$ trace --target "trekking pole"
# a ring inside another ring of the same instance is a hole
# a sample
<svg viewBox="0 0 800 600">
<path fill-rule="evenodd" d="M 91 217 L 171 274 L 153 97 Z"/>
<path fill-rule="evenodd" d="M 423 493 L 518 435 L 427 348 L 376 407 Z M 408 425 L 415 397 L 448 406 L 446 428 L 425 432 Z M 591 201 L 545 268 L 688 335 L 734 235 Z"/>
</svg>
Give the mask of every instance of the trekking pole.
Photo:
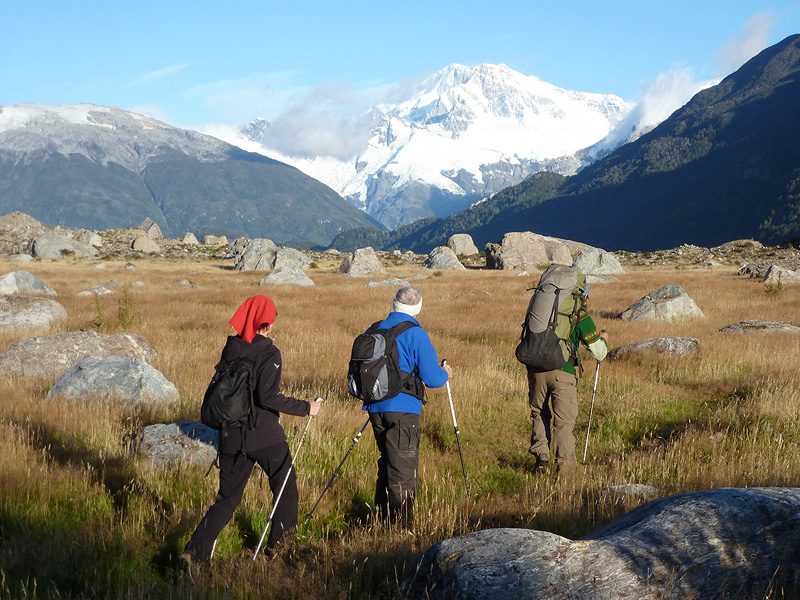
<svg viewBox="0 0 800 600">
<path fill-rule="evenodd" d="M 298 458 L 306 434 L 311 424 L 312 418 L 309 418 L 300 439 L 291 465 L 286 475 L 279 491 L 273 503 L 273 507 L 267 523 L 261 537 L 258 545 L 255 551 L 253 559 L 255 561 L 257 557 L 271 524 L 284 490 L 292 471 L 294 468 L 294 464 Z M 317 402 L 324 402 L 323 397 L 318 397 L 314 400 Z"/>
<path fill-rule="evenodd" d="M 461 462 L 462 470 L 464 478 L 467 496 L 470 497 L 470 492 L 461 445 L 460 440 L 460 433 L 458 427 L 450 388 L 449 377 L 446 385 L 454 428 Z M 442 362 L 442 366 L 446 366 L 447 362 L 445 358 Z"/>
<path fill-rule="evenodd" d="M 311 510 L 306 516 L 304 520 L 304 523 L 310 520 L 317 507 L 325 494 L 331 487 L 336 476 L 353 449 L 358 442 L 364 430 L 370 421 L 369 416 L 353 440 L 353 442 L 345 455 L 337 467 L 329 481 Z"/>
<path fill-rule="evenodd" d="M 597 363 L 592 396 L 590 411 L 589 420 L 587 428 L 587 432 L 584 452 L 583 457 L 583 461 L 585 464 L 588 447 L 589 436 L 592 419 L 593 407 L 597 388 L 599 372 L 599 360 Z"/>
</svg>

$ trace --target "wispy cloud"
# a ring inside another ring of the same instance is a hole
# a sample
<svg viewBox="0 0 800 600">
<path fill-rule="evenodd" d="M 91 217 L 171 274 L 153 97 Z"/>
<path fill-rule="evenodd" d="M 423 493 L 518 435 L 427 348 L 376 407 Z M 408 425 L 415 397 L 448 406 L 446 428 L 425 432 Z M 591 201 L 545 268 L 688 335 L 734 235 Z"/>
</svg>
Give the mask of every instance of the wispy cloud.
<svg viewBox="0 0 800 600">
<path fill-rule="evenodd" d="M 189 66 L 189 63 L 180 63 L 165 68 L 147 73 L 132 83 L 131 86 L 139 86 L 155 80 L 163 78 L 183 70 Z"/>
<path fill-rule="evenodd" d="M 769 45 L 771 29 L 777 24 L 777 15 L 771 11 L 765 11 L 756 14 L 745 23 L 743 33 L 726 44 L 715 54 L 715 61 L 719 73 L 725 75 L 730 74 Z"/>
</svg>

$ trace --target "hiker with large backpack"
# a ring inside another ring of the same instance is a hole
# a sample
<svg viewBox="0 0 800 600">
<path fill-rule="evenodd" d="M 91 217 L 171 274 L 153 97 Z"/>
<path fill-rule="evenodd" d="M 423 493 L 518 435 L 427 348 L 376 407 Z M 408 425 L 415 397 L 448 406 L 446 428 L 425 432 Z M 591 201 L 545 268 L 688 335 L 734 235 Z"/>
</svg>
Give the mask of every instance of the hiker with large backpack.
<svg viewBox="0 0 800 600">
<path fill-rule="evenodd" d="M 375 323 L 354 341 L 348 376 L 349 392 L 363 401 L 363 410 L 367 411 L 380 455 L 378 462 L 375 501 L 378 518 L 388 524 L 397 524 L 408 529 L 413 528 L 413 508 L 418 479 L 420 428 L 420 417 L 426 387 L 437 388 L 445 385 L 453 372 L 449 365 L 440 366 L 436 352 L 427 333 L 420 326 L 416 318 L 422 307 L 422 294 L 412 286 L 398 289 L 393 301 L 393 309 L 385 320 Z"/>
<path fill-rule="evenodd" d="M 268 477 L 274 503 L 281 500 L 274 508 L 272 527 L 267 543 L 267 551 L 293 541 L 298 518 L 298 495 L 295 475 L 286 435 L 279 421 L 279 413 L 315 417 L 320 410 L 321 402 L 300 400 L 280 393 L 282 365 L 281 354 L 269 336 L 278 313 L 274 302 L 267 296 L 254 296 L 244 301 L 230 321 L 237 334 L 228 337 L 214 376 L 204 399 L 201 417 L 205 423 L 220 430 L 219 451 L 219 491 L 214 502 L 198 525 L 180 558 L 181 570 L 187 574 L 191 573 L 193 563 L 207 559 L 212 553 L 215 541 L 241 501 L 245 487 L 257 463 Z M 231 404 L 245 404 L 243 408 Z"/>
<path fill-rule="evenodd" d="M 577 377 L 582 370 L 578 351 L 581 344 L 587 348 L 591 357 L 600 362 L 607 355 L 607 335 L 605 330 L 598 332 L 587 311 L 588 293 L 584 274 L 571 266 L 553 264 L 544 271 L 529 302 L 520 342 L 516 349 L 516 356 L 527 368 L 532 429 L 529 451 L 536 459 L 535 471 L 543 474 L 549 472 L 551 449 L 555 457 L 556 468 L 560 471 L 573 467 L 576 463 L 573 428 L 578 414 Z"/>
</svg>

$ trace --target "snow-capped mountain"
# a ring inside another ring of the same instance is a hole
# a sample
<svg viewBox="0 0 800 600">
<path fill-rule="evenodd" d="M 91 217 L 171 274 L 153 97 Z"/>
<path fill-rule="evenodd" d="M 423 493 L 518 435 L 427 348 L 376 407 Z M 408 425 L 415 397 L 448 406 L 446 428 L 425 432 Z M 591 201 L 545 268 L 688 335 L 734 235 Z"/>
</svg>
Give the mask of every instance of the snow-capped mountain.
<svg viewBox="0 0 800 600">
<path fill-rule="evenodd" d="M 504 65 L 483 65 L 475 67 L 451 65 L 429 78 L 404 102 L 374 106 L 370 115 L 372 124 L 370 140 L 359 154 L 348 161 L 326 156 L 307 158 L 282 154 L 270 149 L 268 136 L 249 137 L 263 143 L 266 154 L 293 165 L 336 190 L 349 201 L 391 228 L 425 217 L 444 217 L 544 169 L 572 175 L 582 165 L 575 153 L 600 141 L 626 117 L 633 107 L 617 96 L 564 90 L 532 76 L 525 76 Z"/>
</svg>

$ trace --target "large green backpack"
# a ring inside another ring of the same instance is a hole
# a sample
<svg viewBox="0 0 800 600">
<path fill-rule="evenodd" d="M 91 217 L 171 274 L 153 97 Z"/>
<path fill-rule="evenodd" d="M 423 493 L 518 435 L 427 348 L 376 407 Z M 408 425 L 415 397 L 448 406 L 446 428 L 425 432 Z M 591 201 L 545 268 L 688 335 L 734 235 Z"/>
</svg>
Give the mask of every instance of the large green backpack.
<svg viewBox="0 0 800 600">
<path fill-rule="evenodd" d="M 515 351 L 517 359 L 528 367 L 541 372 L 562 369 L 570 359 L 577 359 L 577 348 L 569 340 L 572 325 L 571 322 L 580 307 L 580 297 L 586 290 L 585 275 L 572 266 L 553 264 L 544 271 L 529 302 L 525 321 L 522 326 L 521 340 Z"/>
</svg>

